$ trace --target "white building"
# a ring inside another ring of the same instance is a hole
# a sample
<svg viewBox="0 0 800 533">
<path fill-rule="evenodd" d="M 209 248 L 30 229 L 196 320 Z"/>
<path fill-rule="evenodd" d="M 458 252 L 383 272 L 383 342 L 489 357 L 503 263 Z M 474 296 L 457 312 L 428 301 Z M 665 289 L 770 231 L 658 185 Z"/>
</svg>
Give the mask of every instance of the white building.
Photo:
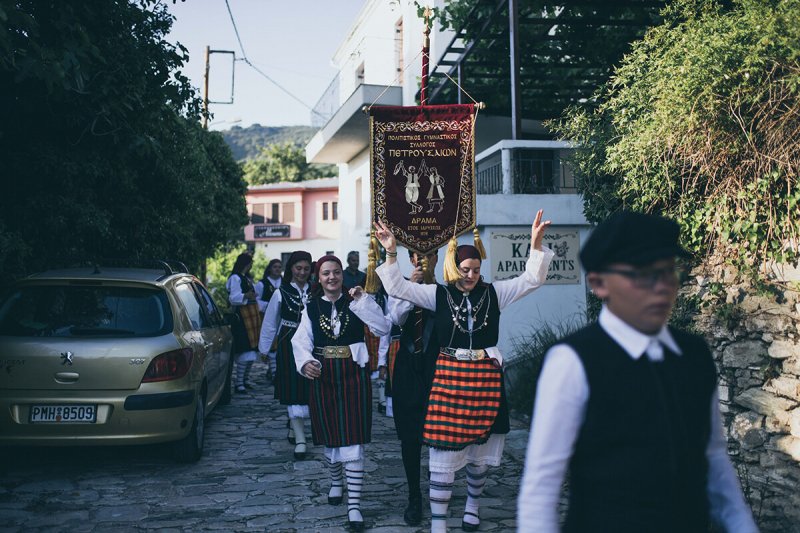
<svg viewBox="0 0 800 533">
<path fill-rule="evenodd" d="M 586 236 L 589 226 L 582 213 L 582 200 L 576 193 L 571 172 L 560 162 L 569 145 L 555 141 L 510 141 L 512 128 L 509 117 L 491 116 L 488 110 L 479 113 L 476 123 L 477 224 L 489 257 L 482 268 L 487 281 L 509 277 L 523 263 L 531 224 L 537 209 L 544 209 L 545 217 L 554 222 L 546 241 L 560 253 L 551 269 L 552 280 L 538 291 L 504 310 L 502 315 L 500 348 L 509 358 L 512 354 L 513 339 L 531 330 L 543 321 L 553 324 L 582 318 L 586 304 L 586 285 L 577 258 L 578 249 Z M 333 62 L 340 72 L 316 106 L 311 122 L 322 127 L 305 148 L 308 162 L 339 164 L 341 250 L 357 249 L 365 258 L 369 239 L 370 212 L 369 123 L 362 107 L 370 105 L 414 105 L 421 74 L 422 22 L 411 0 L 367 0 L 353 26 L 333 56 Z M 452 32 L 441 32 L 435 23 L 431 36 L 431 69 L 453 39 Z M 541 138 L 548 134 L 537 121 L 522 121 L 522 131 Z M 440 250 L 436 279 L 440 279 L 444 248 Z M 401 267 L 408 273 L 411 265 L 401 257 Z M 459 242 L 472 243 L 470 233 L 459 238 Z"/>
</svg>

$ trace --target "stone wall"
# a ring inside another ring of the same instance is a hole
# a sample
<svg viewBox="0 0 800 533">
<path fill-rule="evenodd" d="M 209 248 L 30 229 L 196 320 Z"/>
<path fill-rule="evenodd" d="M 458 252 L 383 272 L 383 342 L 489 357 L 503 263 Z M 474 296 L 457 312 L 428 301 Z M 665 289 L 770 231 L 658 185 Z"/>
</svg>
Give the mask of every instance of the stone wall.
<svg viewBox="0 0 800 533">
<path fill-rule="evenodd" d="M 719 264 L 696 271 L 692 282 L 683 289 L 683 295 L 698 305 L 698 313 L 693 320 L 694 328 L 708 340 L 712 348 L 720 376 L 719 390 L 722 410 L 728 432 L 729 450 L 740 477 L 743 489 L 762 532 L 800 532 L 800 291 L 800 271 L 796 268 L 773 268 L 765 276 L 771 283 L 740 283 L 730 268 Z"/>
</svg>

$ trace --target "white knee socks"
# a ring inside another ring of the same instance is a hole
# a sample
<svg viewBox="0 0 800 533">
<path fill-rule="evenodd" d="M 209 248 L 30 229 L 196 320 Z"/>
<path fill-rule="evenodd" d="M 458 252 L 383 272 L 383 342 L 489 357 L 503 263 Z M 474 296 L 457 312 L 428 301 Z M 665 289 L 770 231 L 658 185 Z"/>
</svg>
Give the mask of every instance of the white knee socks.
<svg viewBox="0 0 800 533">
<path fill-rule="evenodd" d="M 355 522 L 364 521 L 360 509 L 360 501 L 363 484 L 364 472 L 363 459 L 355 461 L 350 461 L 345 464 L 345 471 L 347 480 L 348 500 L 348 520 Z"/>
<path fill-rule="evenodd" d="M 463 521 L 467 523 L 476 525 L 480 524 L 479 511 L 479 501 L 484 488 L 488 469 L 487 465 L 479 465 L 469 464 L 466 466 L 467 488 L 467 499 Z"/>
<path fill-rule="evenodd" d="M 450 502 L 455 474 L 453 473 L 445 473 L 431 472 L 430 477 L 430 492 L 429 490 L 431 513 L 431 533 L 442 533 L 446 532 L 446 524 L 449 502 Z"/>
<path fill-rule="evenodd" d="M 331 475 L 331 487 L 329 493 L 329 498 L 334 498 L 341 497 L 343 493 L 343 466 L 341 462 L 337 462 L 335 463 L 329 463 Z"/>
</svg>

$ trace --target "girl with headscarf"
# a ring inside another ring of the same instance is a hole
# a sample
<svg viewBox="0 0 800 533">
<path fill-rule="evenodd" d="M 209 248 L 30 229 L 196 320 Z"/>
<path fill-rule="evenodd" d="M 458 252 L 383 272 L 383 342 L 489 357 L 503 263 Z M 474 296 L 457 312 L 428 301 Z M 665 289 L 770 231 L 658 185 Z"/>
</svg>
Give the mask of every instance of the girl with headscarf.
<svg viewBox="0 0 800 533">
<path fill-rule="evenodd" d="M 258 346 L 259 329 L 261 325 L 261 319 L 255 289 L 249 275 L 254 260 L 250 253 L 244 252 L 239 255 L 236 260 L 226 284 L 229 295 L 229 302 L 243 327 L 238 335 L 234 335 L 234 351 L 238 354 L 236 358 L 236 393 L 245 393 L 248 388 L 252 388 L 249 382 L 249 374 L 252 366 L 257 357 L 256 350 Z"/>
<path fill-rule="evenodd" d="M 368 366 L 369 357 L 364 341 L 364 324 L 377 336 L 386 335 L 391 329 L 391 322 L 372 298 L 365 293 L 361 287 L 350 289 L 349 296 L 342 292 L 343 270 L 341 261 L 336 256 L 328 255 L 317 260 L 316 273 L 321 291 L 311 298 L 303 313 L 298 329 L 292 341 L 296 365 L 301 374 L 312 380 L 309 402 L 313 443 L 324 445 L 331 472 L 331 486 L 327 501 L 334 506 L 343 500 L 343 465 L 346 476 L 348 499 L 348 525 L 355 531 L 364 530 L 364 523 L 360 508 L 364 463 L 364 445 L 371 441 L 372 408 L 370 374 Z"/>
<path fill-rule="evenodd" d="M 386 250 L 387 261 L 376 270 L 389 296 L 405 300 L 434 313 L 436 341 L 439 349 L 423 427 L 422 440 L 429 447 L 431 533 L 444 532 L 455 473 L 465 466 L 468 486 L 466 507 L 462 521 L 462 529 L 473 532 L 479 528 L 479 502 L 486 478 L 488 466 L 499 466 L 509 425 L 508 412 L 503 384 L 502 357 L 498 347 L 500 310 L 544 284 L 553 253 L 548 247 L 542 248 L 544 232 L 551 221 L 542 222 L 542 211 L 538 210 L 531 230 L 531 249 L 525 272 L 513 279 L 489 283 L 483 282 L 480 274 L 482 254 L 476 247 L 469 245 L 457 246 L 455 259 L 448 254 L 447 260 L 454 262 L 449 268 L 445 264 L 445 285 L 413 283 L 403 278 L 396 262 L 396 241 L 390 229 L 380 221 L 375 224 L 376 236 Z"/>
<path fill-rule="evenodd" d="M 295 445 L 294 456 L 298 461 L 304 459 L 307 452 L 304 420 L 309 418 L 308 404 L 310 381 L 297 373 L 291 342 L 299 324 L 302 313 L 308 301 L 309 287 L 308 281 L 311 267 L 311 255 L 304 251 L 294 251 L 287 262 L 281 286 L 274 293 L 265 312 L 259 343 L 259 352 L 264 353 L 271 352 L 274 344 L 276 356 L 276 367 L 274 387 L 274 397 L 287 407 L 289 423 L 289 441 Z"/>
</svg>

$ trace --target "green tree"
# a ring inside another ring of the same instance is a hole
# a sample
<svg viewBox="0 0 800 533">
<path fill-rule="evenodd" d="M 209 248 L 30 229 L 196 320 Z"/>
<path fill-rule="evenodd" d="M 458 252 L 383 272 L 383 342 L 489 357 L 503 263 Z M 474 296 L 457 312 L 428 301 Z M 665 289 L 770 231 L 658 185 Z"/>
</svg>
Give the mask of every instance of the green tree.
<svg viewBox="0 0 800 533">
<path fill-rule="evenodd" d="M 313 179 L 335 176 L 335 167 L 331 165 L 317 165 L 307 163 L 304 150 L 292 142 L 284 142 L 264 146 L 258 158 L 246 161 L 243 165 L 245 179 L 249 185 L 259 185 L 280 182 L 295 182 Z"/>
<path fill-rule="evenodd" d="M 575 159 L 587 217 L 595 222 L 622 208 L 671 215 L 683 225 L 685 243 L 700 255 L 719 254 L 738 266 L 752 270 L 766 260 L 797 261 L 800 242 L 800 191 L 797 174 L 800 163 L 800 12 L 799 0 L 740 0 L 719 3 L 709 0 L 680 0 L 665 11 L 666 23 L 651 30 L 642 41 L 636 43 L 609 83 L 587 105 L 571 109 L 562 119 L 552 124 L 562 136 L 579 144 Z"/>
<path fill-rule="evenodd" d="M 201 102 L 180 69 L 188 57 L 185 48 L 164 41 L 173 20 L 162 3 L 152 0 L 131 0 L 42 2 L 35 0 L 0 0 L 0 152 L 3 161 L 0 201 L 0 284 L 42 268 L 91 261 L 175 258 L 195 266 L 221 243 L 237 240 L 247 219 L 244 203 L 245 182 L 220 134 L 203 131 L 197 123 Z"/>
</svg>

